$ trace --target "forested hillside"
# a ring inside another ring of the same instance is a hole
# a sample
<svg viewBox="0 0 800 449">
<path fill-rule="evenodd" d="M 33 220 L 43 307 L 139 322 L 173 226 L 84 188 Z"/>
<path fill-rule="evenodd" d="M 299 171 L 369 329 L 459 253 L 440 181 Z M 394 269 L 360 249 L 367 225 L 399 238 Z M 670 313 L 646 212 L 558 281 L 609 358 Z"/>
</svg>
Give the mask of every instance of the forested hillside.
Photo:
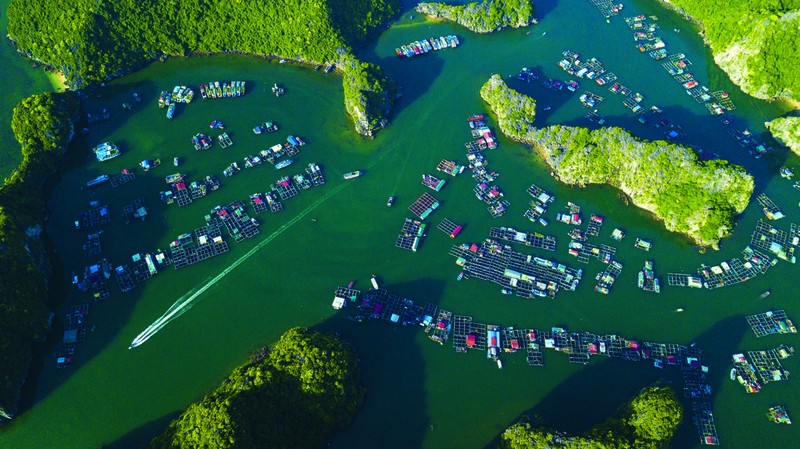
<svg viewBox="0 0 800 449">
<path fill-rule="evenodd" d="M 488 33 L 510 27 L 517 28 L 526 26 L 535 23 L 534 6 L 531 0 L 483 0 L 483 1 L 457 5 L 451 5 L 443 3 L 421 3 L 416 6 L 416 12 L 436 18 L 443 18 L 457 23 L 476 33 Z"/>
<path fill-rule="evenodd" d="M 46 93 L 26 98 L 13 109 L 12 129 L 22 147 L 23 161 L 17 169 L 0 188 L 0 422 L 13 416 L 21 385 L 28 371 L 33 341 L 42 337 L 47 329 L 48 312 L 45 306 L 47 291 L 47 263 L 39 236 L 42 228 L 38 225 L 45 204 L 44 191 L 45 181 L 57 171 L 64 150 L 73 133 L 71 118 L 78 116 L 79 106 L 76 95 L 71 93 L 58 94 Z"/>
<path fill-rule="evenodd" d="M 603 128 L 592 131 L 584 128 L 557 125 L 539 129 L 534 126 L 535 103 L 533 99 L 510 88 L 499 75 L 494 75 L 485 83 L 480 92 L 482 98 L 497 116 L 499 128 L 509 138 L 533 146 L 551 167 L 559 180 L 570 185 L 607 184 L 622 190 L 635 205 L 652 212 L 669 230 L 685 234 L 700 245 L 716 248 L 720 240 L 731 233 L 735 216 L 746 208 L 754 188 L 754 179 L 743 168 L 720 160 L 699 161 L 692 149 L 665 141 L 647 141 L 636 138 L 622 128 Z"/>
<path fill-rule="evenodd" d="M 800 0 L 668 0 L 657 0 L 691 16 L 703 25 L 705 36 L 713 51 L 715 60 L 744 91 L 758 98 L 788 97 L 800 101 L 800 72 L 796 69 L 800 54 Z"/>
<path fill-rule="evenodd" d="M 44 0 L 12 0 L 8 10 L 10 35 L 21 52 L 64 73 L 68 83 L 74 88 L 95 84 L 126 73 L 162 56 L 185 56 L 195 53 L 241 52 L 278 57 L 318 64 L 340 62 L 382 24 L 399 11 L 398 0 L 245 0 L 234 2 L 175 0 L 119 0 L 99 2 L 92 0 L 78 0 L 67 2 L 52 2 Z M 389 90 L 382 84 L 389 81 L 376 71 L 377 85 L 362 85 L 356 90 L 369 92 Z M 367 117 L 366 122 L 378 122 L 384 117 Z"/>
<path fill-rule="evenodd" d="M 263 351 L 260 357 L 238 368 L 215 390 L 191 406 L 170 424 L 166 432 L 152 441 L 148 449 L 181 449 L 210 448 L 218 449 L 297 448 L 324 448 L 334 432 L 347 427 L 363 402 L 364 390 L 360 385 L 355 355 L 351 347 L 334 336 L 297 328 L 286 332 L 274 346 Z"/>
<path fill-rule="evenodd" d="M 612 418 L 592 428 L 583 436 L 571 436 L 530 422 L 514 424 L 501 435 L 500 449 L 550 449 L 554 448 L 569 449 L 658 449 L 670 447 L 670 441 L 682 419 L 682 407 L 671 387 L 654 386 L 643 390 Z"/>
</svg>

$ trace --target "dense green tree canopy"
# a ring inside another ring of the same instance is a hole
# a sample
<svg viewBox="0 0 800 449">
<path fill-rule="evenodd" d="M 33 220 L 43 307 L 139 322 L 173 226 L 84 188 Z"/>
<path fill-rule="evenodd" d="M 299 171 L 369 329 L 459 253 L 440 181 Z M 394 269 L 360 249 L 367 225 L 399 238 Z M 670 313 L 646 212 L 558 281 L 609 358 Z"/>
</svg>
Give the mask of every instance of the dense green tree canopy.
<svg viewBox="0 0 800 449">
<path fill-rule="evenodd" d="M 780 117 L 765 124 L 775 139 L 776 139 L 791 149 L 796 154 L 800 155 L 800 117 Z"/>
<path fill-rule="evenodd" d="M 670 0 L 675 8 L 691 16 L 703 24 L 706 39 L 714 51 L 716 61 L 745 92 L 760 98 L 769 98 L 782 95 L 800 101 L 800 73 L 795 69 L 800 58 L 800 0 Z"/>
<path fill-rule="evenodd" d="M 416 10 L 421 13 L 432 17 L 441 18 L 456 22 L 474 32 L 481 33 L 488 33 L 508 27 L 518 28 L 523 27 L 535 22 L 533 1 L 529 0 L 484 0 L 480 2 L 474 2 L 461 5 L 450 5 L 443 3 L 421 3 L 417 5 Z"/>
<path fill-rule="evenodd" d="M 572 449 L 667 449 L 677 427 L 682 419 L 682 408 L 671 387 L 654 386 L 643 390 L 615 416 L 591 429 L 584 436 L 572 436 L 528 422 L 524 422 L 512 425 L 501 435 L 500 449 L 551 449 L 555 448 Z"/>
<path fill-rule="evenodd" d="M 44 335 L 47 328 L 47 310 L 44 304 L 46 297 L 46 270 L 42 245 L 38 238 L 40 230 L 37 224 L 44 206 L 43 185 L 47 178 L 54 175 L 72 133 L 71 117 L 78 117 L 79 107 L 76 95 L 69 93 L 46 93 L 25 98 L 14 108 L 12 122 L 13 131 L 22 148 L 23 161 L 0 188 L 0 423 L 3 415 L 12 416 L 21 384 L 28 370 L 33 342 Z"/>
<path fill-rule="evenodd" d="M 170 424 L 166 432 L 150 444 L 149 449 L 196 449 L 323 448 L 333 433 L 347 426 L 361 405 L 364 392 L 359 382 L 355 355 L 351 347 L 334 336 L 297 328 L 286 332 L 275 345 L 267 351 L 265 356 L 239 367 L 214 391 L 197 403 L 190 405 L 184 413 Z"/>
<path fill-rule="evenodd" d="M 12 0 L 8 10 L 9 34 L 23 53 L 64 73 L 70 85 L 77 88 L 98 83 L 131 71 L 162 56 L 182 56 L 198 53 L 242 52 L 290 59 L 315 64 L 340 63 L 352 58 L 352 50 L 399 10 L 399 0 L 243 0 L 232 2 L 177 0 L 116 0 L 110 1 L 78 0 L 67 2 L 54 2 L 43 0 Z M 372 70 L 378 86 L 359 86 L 345 90 L 348 96 L 375 92 L 379 95 L 390 89 L 389 81 L 382 73 Z M 377 107 L 366 112 L 367 116 L 359 124 L 352 110 L 347 109 L 357 122 L 357 127 L 380 122 L 389 111 Z M 340 68 L 346 72 L 349 66 L 341 63 Z M 359 100 L 346 97 L 350 102 Z"/>
</svg>

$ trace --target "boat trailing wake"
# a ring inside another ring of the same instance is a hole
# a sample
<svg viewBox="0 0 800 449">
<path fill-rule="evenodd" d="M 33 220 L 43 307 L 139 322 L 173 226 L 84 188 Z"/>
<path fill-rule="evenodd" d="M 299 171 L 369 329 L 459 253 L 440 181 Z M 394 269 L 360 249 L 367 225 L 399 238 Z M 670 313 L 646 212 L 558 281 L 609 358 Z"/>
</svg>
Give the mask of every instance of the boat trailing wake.
<svg viewBox="0 0 800 449">
<path fill-rule="evenodd" d="M 342 183 L 318 199 L 259 243 L 217 275 L 201 286 L 195 288 L 181 297 L 160 317 L 151 324 L 134 339 L 129 347 L 131 349 L 141 345 L 171 322 L 190 309 L 199 298 L 209 289 L 247 260 L 293 225 L 298 222 L 328 199 L 346 187 L 348 184 Z"/>
</svg>

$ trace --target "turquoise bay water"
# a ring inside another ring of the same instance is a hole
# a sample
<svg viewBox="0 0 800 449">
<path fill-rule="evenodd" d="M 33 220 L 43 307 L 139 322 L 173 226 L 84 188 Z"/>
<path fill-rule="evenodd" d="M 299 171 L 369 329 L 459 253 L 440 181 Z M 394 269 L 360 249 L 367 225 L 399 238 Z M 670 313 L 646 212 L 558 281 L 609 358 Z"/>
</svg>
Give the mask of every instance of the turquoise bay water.
<svg viewBox="0 0 800 449">
<path fill-rule="evenodd" d="M 375 323 L 355 324 L 330 308 L 333 289 L 352 280 L 364 291 L 375 273 L 383 286 L 419 302 L 431 302 L 486 323 L 620 334 L 632 338 L 702 346 L 715 392 L 712 400 L 722 443 L 729 447 L 777 447 L 795 440 L 798 432 L 766 421 L 766 407 L 778 402 L 800 411 L 792 380 L 766 385 L 759 395 L 748 395 L 727 378 L 731 353 L 796 343 L 796 336 L 753 337 L 743 316 L 782 307 L 795 319 L 800 313 L 792 280 L 798 267 L 782 262 L 762 276 L 741 285 L 710 291 L 664 287 L 661 295 L 648 295 L 635 288 L 637 270 L 650 258 L 663 282 L 667 272 L 693 272 L 701 263 L 714 264 L 740 255 L 761 212 L 755 201 L 740 218 L 735 232 L 718 251 L 701 254 L 685 239 L 667 231 L 644 211 L 624 206 L 613 188 L 572 189 L 556 183 L 536 155 L 500 136 L 500 147 L 486 155 L 511 206 L 506 216 L 493 220 L 472 193 L 473 180 L 463 173 L 435 195 L 443 204 L 427 221 L 432 228 L 445 216 L 465 227 L 455 241 L 432 229 L 416 254 L 393 248 L 409 204 L 425 190 L 418 182 L 444 158 L 464 161 L 463 143 L 469 139 L 465 117 L 485 109 L 477 92 L 490 73 L 515 74 L 523 66 L 535 67 L 547 77 L 566 78 L 556 63 L 565 48 L 596 58 L 687 130 L 687 141 L 745 166 L 757 178 L 757 193 L 766 192 L 788 215 L 778 226 L 798 221 L 797 192 L 775 172 L 781 164 L 797 167 L 797 159 L 783 151 L 757 162 L 744 154 L 716 120 L 684 93 L 657 64 L 633 48 L 631 34 L 620 16 L 607 25 L 588 2 L 538 4 L 540 25 L 479 37 L 452 25 L 402 17 L 361 57 L 384 65 L 405 91 L 391 126 L 369 142 L 355 136 L 342 109 L 340 76 L 239 55 L 167 61 L 113 82 L 99 97 L 86 100 L 89 109 L 109 108 L 114 117 L 75 140 L 69 167 L 52 194 L 48 230 L 64 263 L 63 283 L 71 271 L 97 261 L 82 254 L 85 235 L 71 228 L 75 214 L 93 200 L 110 203 L 114 222 L 102 234 L 103 256 L 115 264 L 126 262 L 131 254 L 165 247 L 180 234 L 199 227 L 210 208 L 266 190 L 279 174 L 265 164 L 223 180 L 223 188 L 186 207 L 164 206 L 157 200 L 163 177 L 178 169 L 195 181 L 208 174 L 220 176 L 224 167 L 296 133 L 307 141 L 288 174 L 314 161 L 322 166 L 329 182 L 285 202 L 285 212 L 258 216 L 262 233 L 251 241 L 232 245 L 230 253 L 185 269 L 161 274 L 123 295 L 112 280 L 110 300 L 91 304 L 90 323 L 95 329 L 79 347 L 74 368 L 56 370 L 49 349 L 27 410 L 0 437 L 2 447 L 130 447 L 148 440 L 189 403 L 200 398 L 255 348 L 274 339 L 291 326 L 302 325 L 341 333 L 357 348 L 369 396 L 352 427 L 337 436 L 332 447 L 485 447 L 522 413 L 532 411 L 556 428 L 577 433 L 606 418 L 640 388 L 660 379 L 682 385 L 677 371 L 613 360 L 593 360 L 587 367 L 569 364 L 563 354 L 545 352 L 545 368 L 528 368 L 523 355 L 505 356 L 501 372 L 481 354 L 462 355 L 429 341 L 421 331 Z M 455 281 L 459 269 L 447 252 L 453 243 L 482 241 L 494 225 L 555 234 L 559 240 L 556 254 L 542 254 L 573 266 L 580 265 L 565 253 L 568 227 L 555 223 L 543 229 L 522 218 L 528 199 L 525 189 L 533 182 L 557 196 L 548 220 L 570 200 L 607 218 L 598 242 L 612 244 L 608 236 L 614 227 L 624 228 L 629 236 L 618 245 L 617 258 L 626 266 L 609 296 L 594 293 L 592 279 L 605 266 L 590 262 L 578 291 L 561 293 L 555 301 L 534 301 L 501 295 L 497 286 L 476 280 Z M 714 65 L 698 36 L 684 22 L 648 3 L 626 5 L 626 14 L 658 14 L 667 45 L 688 54 L 696 77 L 730 93 L 738 107 L 735 116 L 753 129 L 786 111 L 779 105 L 756 101 L 740 93 Z M 251 87 L 246 97 L 180 104 L 172 122 L 155 106 L 159 91 L 173 86 L 244 78 Z M 274 238 L 209 288 L 187 311 L 134 351 L 126 349 L 132 340 L 183 295 L 204 285 L 272 234 Z M 577 98 L 509 80 L 511 85 L 539 100 L 538 124 L 587 124 Z M 462 47 L 408 60 L 394 57 L 394 48 L 413 39 L 455 33 L 461 38 Z M 158 157 L 163 165 L 118 188 L 81 189 L 86 181 L 102 173 L 113 174 L 146 158 Z M 609 121 L 646 138 L 661 138 L 661 130 L 639 126 L 618 98 L 593 85 L 590 89 L 607 97 L 600 109 Z M 223 119 L 235 145 L 196 153 L 189 139 L 215 119 Z M 123 224 L 121 207 L 142 196 L 151 210 L 147 222 Z M 87 149 L 107 139 L 119 143 L 124 155 L 106 163 L 97 163 Z M 687 416 L 674 447 L 691 447 L 699 440 Z M 275 135 L 254 136 L 252 126 L 273 119 L 282 127 Z M 60 316 L 73 304 L 90 301 L 84 293 L 68 289 Z M 655 241 L 651 254 L 633 249 L 635 236 Z M 128 112 L 119 107 L 136 91 L 145 101 Z M 364 177 L 345 183 L 340 175 L 359 168 Z M 288 90 L 278 99 L 268 90 L 276 81 Z M 796 357 L 784 361 L 789 372 L 798 369 Z M 398 196 L 394 208 L 384 206 L 388 195 Z M 185 162 L 176 170 L 170 163 L 176 155 Z M 765 288 L 773 291 L 766 300 L 756 299 Z"/>
</svg>

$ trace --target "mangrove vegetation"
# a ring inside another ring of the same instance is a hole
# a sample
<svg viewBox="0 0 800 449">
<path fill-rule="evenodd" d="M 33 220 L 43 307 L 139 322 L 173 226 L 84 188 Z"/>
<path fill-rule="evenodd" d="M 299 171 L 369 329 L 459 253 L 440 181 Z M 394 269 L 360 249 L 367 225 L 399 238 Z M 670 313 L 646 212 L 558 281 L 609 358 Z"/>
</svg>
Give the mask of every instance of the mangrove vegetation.
<svg viewBox="0 0 800 449">
<path fill-rule="evenodd" d="M 621 128 L 603 128 L 592 131 L 585 128 L 556 125 L 540 129 L 533 126 L 533 117 L 516 113 L 517 105 L 524 104 L 528 110 L 535 110 L 530 104 L 533 100 L 509 87 L 499 76 L 493 76 L 481 89 L 481 96 L 498 118 L 498 125 L 503 133 L 514 140 L 531 145 L 543 156 L 560 181 L 570 185 L 607 184 L 622 190 L 634 204 L 653 213 L 671 231 L 683 233 L 702 246 L 717 248 L 719 240 L 731 234 L 735 216 L 746 208 L 754 188 L 754 180 L 743 168 L 721 160 L 699 161 L 694 151 L 690 148 L 665 141 L 646 141 L 635 137 Z"/>
<path fill-rule="evenodd" d="M 0 422 L 14 417 L 21 386 L 28 372 L 33 344 L 44 337 L 48 328 L 48 310 L 46 306 L 49 265 L 40 236 L 42 228 L 40 223 L 45 206 L 45 182 L 56 173 L 67 145 L 73 134 L 72 119 L 79 115 L 79 104 L 75 93 L 44 93 L 23 99 L 13 110 L 12 129 L 21 146 L 23 161 L 0 188 Z"/>
<path fill-rule="evenodd" d="M 574 449 L 655 449 L 669 448 L 676 429 L 682 420 L 683 412 L 681 405 L 672 389 L 665 386 L 653 386 L 644 389 L 615 415 L 605 422 L 595 426 L 581 436 L 573 436 L 550 429 L 530 420 L 512 425 L 501 436 L 500 449 L 549 449 L 553 448 Z"/>
<path fill-rule="evenodd" d="M 211 449 L 288 448 L 324 448 L 333 433 L 348 426 L 363 402 L 364 390 L 360 384 L 355 354 L 350 346 L 334 336 L 299 328 L 293 328 L 283 334 L 275 345 L 257 352 L 251 361 L 239 367 L 215 390 L 198 402 L 193 404 L 169 425 L 165 433 L 155 438 L 148 449 L 206 448 Z"/>
<path fill-rule="evenodd" d="M 476 33 L 489 33 L 509 27 L 517 28 L 524 27 L 536 22 L 534 12 L 534 6 L 531 0 L 484 0 L 480 2 L 474 2 L 461 5 L 450 5 L 443 3 L 419 3 L 416 7 L 417 12 L 435 18 L 440 18 L 455 22 Z"/>
<path fill-rule="evenodd" d="M 82 0 L 61 4 L 40 0 L 12 0 L 8 10 L 9 23 L 8 32 L 20 52 L 64 74 L 69 85 L 75 89 L 98 84 L 141 67 L 146 63 L 169 56 L 186 56 L 199 53 L 246 53 L 293 60 L 314 65 L 336 65 L 346 73 L 354 67 L 361 73 L 345 78 L 345 104 L 363 103 L 363 96 L 371 100 L 377 97 L 395 98 L 388 77 L 373 66 L 345 63 L 354 60 L 353 48 L 367 40 L 383 24 L 399 11 L 398 0 L 313 0 L 265 1 L 249 0 L 233 3 L 149 0 L 99 2 Z M 348 107 L 357 129 L 362 130 L 386 120 L 387 107 L 371 107 L 356 111 Z"/>
</svg>

